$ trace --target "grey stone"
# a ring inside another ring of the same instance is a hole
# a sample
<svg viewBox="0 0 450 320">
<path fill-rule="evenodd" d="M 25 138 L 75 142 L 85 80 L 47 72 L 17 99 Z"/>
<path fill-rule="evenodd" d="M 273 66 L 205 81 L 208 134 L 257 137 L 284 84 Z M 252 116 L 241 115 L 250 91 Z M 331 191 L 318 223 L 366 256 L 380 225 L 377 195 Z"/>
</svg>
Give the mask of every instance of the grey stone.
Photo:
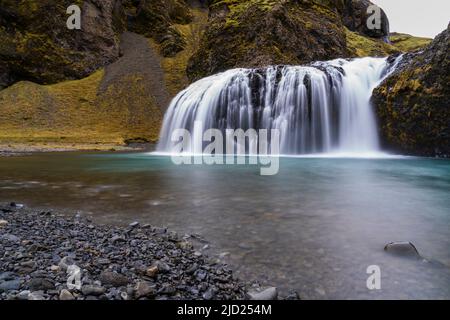
<svg viewBox="0 0 450 320">
<path fill-rule="evenodd" d="M 385 251 L 389 252 L 389 253 L 397 256 L 413 258 L 420 258 L 419 252 L 418 251 L 414 245 L 410 242 L 392 242 L 387 244 L 384 248 Z"/>
<path fill-rule="evenodd" d="M 59 300 L 69 301 L 71 300 L 75 300 L 75 298 L 72 294 L 71 292 L 66 289 L 62 289 L 59 296 Z"/>
<path fill-rule="evenodd" d="M 249 292 L 248 295 L 251 301 L 252 300 L 277 300 L 278 296 L 278 291 L 276 287 L 270 287 L 261 291 L 257 291 Z"/>
<path fill-rule="evenodd" d="M 99 279 L 102 283 L 103 284 L 110 285 L 116 287 L 126 286 L 129 282 L 128 278 L 122 275 L 115 272 L 107 271 L 103 271 L 100 275 Z"/>
<path fill-rule="evenodd" d="M 134 289 L 134 293 L 135 299 L 138 299 L 144 297 L 154 297 L 156 293 L 154 286 L 152 286 L 149 282 L 143 281 L 141 281 L 137 283 Z"/>
<path fill-rule="evenodd" d="M 106 290 L 104 287 L 92 285 L 84 285 L 86 286 L 82 286 L 81 290 L 84 296 L 98 296 L 104 294 Z"/>
<path fill-rule="evenodd" d="M 28 300 L 45 300 L 44 293 L 41 291 L 37 291 L 35 292 L 31 292 L 28 297 Z"/>
<path fill-rule="evenodd" d="M 0 283 L 0 293 L 3 292 L 15 290 L 19 290 L 21 282 L 20 279 L 14 279 L 16 280 L 11 280 Z"/>
<path fill-rule="evenodd" d="M 38 291 L 42 290 L 45 291 L 54 289 L 55 287 L 54 283 L 48 279 L 44 278 L 32 278 L 27 284 L 31 291 Z"/>
</svg>

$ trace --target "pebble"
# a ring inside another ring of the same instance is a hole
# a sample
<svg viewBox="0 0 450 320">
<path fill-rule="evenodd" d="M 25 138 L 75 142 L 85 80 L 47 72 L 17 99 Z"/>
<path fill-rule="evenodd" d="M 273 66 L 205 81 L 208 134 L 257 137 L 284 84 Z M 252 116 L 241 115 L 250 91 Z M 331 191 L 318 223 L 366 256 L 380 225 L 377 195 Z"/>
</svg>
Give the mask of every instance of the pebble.
<svg viewBox="0 0 450 320">
<path fill-rule="evenodd" d="M 0 227 L 6 226 L 8 223 L 8 221 L 4 220 L 0 220 Z"/>
<path fill-rule="evenodd" d="M 157 266 L 151 266 L 153 267 L 149 267 L 145 272 L 145 273 L 148 277 L 155 278 L 158 272 L 159 271 Z"/>
<path fill-rule="evenodd" d="M 66 289 L 62 289 L 59 296 L 59 300 L 69 301 L 71 300 L 75 300 L 75 297 L 73 296 L 71 292 Z"/>
<path fill-rule="evenodd" d="M 99 279 L 102 283 L 106 285 L 110 285 L 115 287 L 119 287 L 127 285 L 129 283 L 128 278 L 118 273 L 109 271 L 103 271 L 100 275 Z"/>
<path fill-rule="evenodd" d="M 266 289 L 261 291 L 257 291 L 249 292 L 248 295 L 250 298 L 250 300 L 277 300 L 278 296 L 278 291 L 276 287 L 270 287 Z"/>
<path fill-rule="evenodd" d="M 31 292 L 28 296 L 28 300 L 45 300 L 45 298 L 43 294 L 45 294 L 41 291 L 37 291 L 35 292 Z"/>
<path fill-rule="evenodd" d="M 5 281 L 1 283 L 0 284 L 0 293 L 8 291 L 17 290 L 19 290 L 21 283 L 20 279 L 16 279 L 14 280 Z"/>
<path fill-rule="evenodd" d="M 81 291 L 84 295 L 89 296 L 99 296 L 105 293 L 106 291 L 107 290 L 103 287 L 94 285 L 84 285 L 83 287 L 82 285 Z"/>
<path fill-rule="evenodd" d="M 134 289 L 134 295 L 136 299 L 139 299 L 145 297 L 154 297 L 156 293 L 154 286 L 150 285 L 150 283 L 146 281 L 141 281 L 137 283 Z"/>
</svg>

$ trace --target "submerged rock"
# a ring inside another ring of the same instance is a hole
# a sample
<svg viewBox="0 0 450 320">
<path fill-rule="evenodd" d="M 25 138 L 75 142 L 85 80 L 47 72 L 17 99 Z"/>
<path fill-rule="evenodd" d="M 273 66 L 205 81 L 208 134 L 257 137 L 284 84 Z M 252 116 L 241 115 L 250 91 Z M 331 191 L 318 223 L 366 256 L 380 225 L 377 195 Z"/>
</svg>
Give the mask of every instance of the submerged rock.
<svg viewBox="0 0 450 320">
<path fill-rule="evenodd" d="M 278 296 L 278 291 L 276 287 L 270 287 L 261 291 L 254 291 L 248 292 L 248 297 L 249 295 L 250 300 L 277 300 Z"/>
<path fill-rule="evenodd" d="M 387 244 L 384 248 L 384 250 L 392 254 L 397 256 L 408 257 L 420 258 L 419 252 L 418 251 L 414 245 L 410 242 L 392 242 Z"/>
</svg>

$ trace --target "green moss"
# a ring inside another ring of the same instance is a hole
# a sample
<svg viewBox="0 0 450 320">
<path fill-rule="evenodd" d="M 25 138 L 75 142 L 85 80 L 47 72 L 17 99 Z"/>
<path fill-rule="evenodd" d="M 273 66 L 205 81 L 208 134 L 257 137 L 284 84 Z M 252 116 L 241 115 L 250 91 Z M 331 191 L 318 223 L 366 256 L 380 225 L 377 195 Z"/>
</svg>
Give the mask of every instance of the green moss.
<svg viewBox="0 0 450 320">
<path fill-rule="evenodd" d="M 349 53 L 356 57 L 379 56 L 387 56 L 391 54 L 398 53 L 399 51 L 398 49 L 386 43 L 379 39 L 374 39 L 363 36 L 355 32 L 350 31 L 349 29 L 345 28 L 347 46 Z"/>
<path fill-rule="evenodd" d="M 403 52 L 409 52 L 425 48 L 425 47 L 431 43 L 432 39 L 420 37 L 416 37 L 406 34 L 396 33 L 394 33 L 390 35 L 390 40 L 393 46 L 397 48 L 399 50 Z"/>
</svg>

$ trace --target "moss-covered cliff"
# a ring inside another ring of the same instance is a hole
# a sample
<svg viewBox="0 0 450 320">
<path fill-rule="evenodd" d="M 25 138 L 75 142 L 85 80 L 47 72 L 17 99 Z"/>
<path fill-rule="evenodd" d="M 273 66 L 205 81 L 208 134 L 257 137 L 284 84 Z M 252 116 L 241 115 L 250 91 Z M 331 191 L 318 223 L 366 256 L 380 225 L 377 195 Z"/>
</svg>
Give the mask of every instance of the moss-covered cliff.
<svg viewBox="0 0 450 320">
<path fill-rule="evenodd" d="M 366 30 L 366 9 L 371 3 L 365 0 L 355 1 L 295 0 L 210 0 L 209 24 L 199 49 L 190 60 L 188 74 L 191 79 L 197 79 L 213 73 L 236 67 L 252 67 L 277 64 L 302 64 L 317 60 L 324 60 L 342 57 L 358 56 L 369 53 L 385 55 L 398 51 L 393 47 L 382 42 L 389 33 L 387 19 L 384 15 L 382 27 L 377 33 Z M 368 47 L 376 47 L 375 51 Z"/>
<path fill-rule="evenodd" d="M 58 1 L 50 0 L 0 0 L 0 60 L 3 67 L 3 75 L 0 79 L 0 89 L 21 80 L 31 81 L 42 84 L 54 83 L 69 79 L 77 79 L 88 76 L 96 70 L 116 60 L 119 56 L 119 35 L 123 27 L 121 22 L 124 17 L 120 5 L 120 0 L 62 0 Z M 82 8 L 81 12 L 82 30 L 69 30 L 65 24 L 69 16 L 65 11 L 74 2 Z"/>
<path fill-rule="evenodd" d="M 399 152 L 420 155 L 435 156 L 450 155 L 450 60 L 448 55 L 450 47 L 450 24 L 447 29 L 434 39 L 432 43 L 422 52 L 406 55 L 400 68 L 376 89 L 373 97 L 379 120 L 380 132 L 386 147 Z"/>
</svg>

